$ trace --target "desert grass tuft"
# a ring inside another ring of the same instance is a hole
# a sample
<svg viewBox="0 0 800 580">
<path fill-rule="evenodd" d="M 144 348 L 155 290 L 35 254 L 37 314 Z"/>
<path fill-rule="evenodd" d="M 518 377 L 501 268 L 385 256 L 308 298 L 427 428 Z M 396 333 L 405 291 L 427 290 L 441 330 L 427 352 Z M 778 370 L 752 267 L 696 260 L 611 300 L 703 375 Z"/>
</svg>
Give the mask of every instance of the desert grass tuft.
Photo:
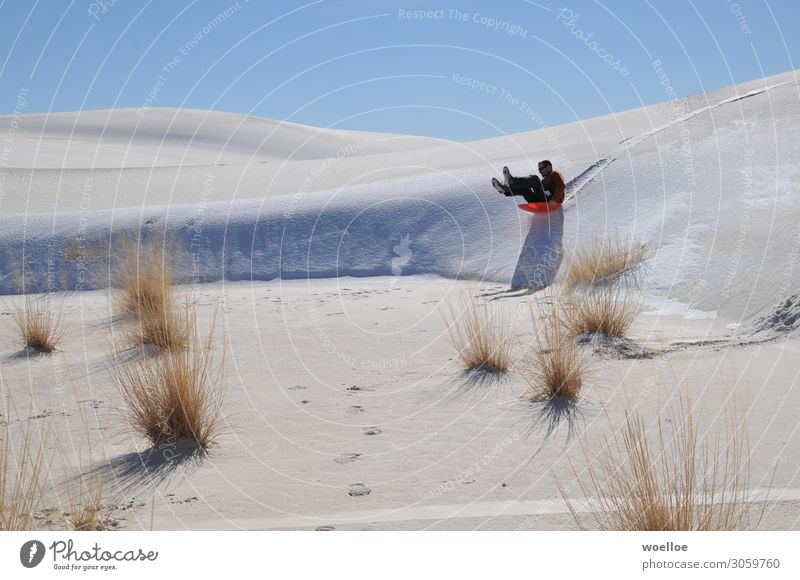
<svg viewBox="0 0 800 580">
<path fill-rule="evenodd" d="M 595 334 L 618 338 L 625 337 L 642 308 L 641 300 L 627 291 L 624 287 L 616 286 L 606 286 L 580 291 L 571 291 L 566 297 L 565 322 L 570 333 L 574 336 L 590 334 Z"/>
<path fill-rule="evenodd" d="M 62 317 L 63 309 L 63 303 L 54 304 L 52 297 L 48 294 L 36 297 L 29 295 L 23 296 L 18 303 L 10 308 L 11 315 L 18 329 L 25 347 L 43 353 L 53 353 L 63 333 Z"/>
<path fill-rule="evenodd" d="M 222 383 L 222 364 L 215 368 L 212 362 L 211 334 L 206 342 L 201 341 L 193 324 L 187 349 L 166 351 L 157 357 L 140 357 L 134 362 L 116 364 L 116 378 L 134 430 L 155 445 L 163 443 L 176 444 L 182 440 L 190 440 L 204 448 L 214 443 L 219 433 L 221 421 Z"/>
<path fill-rule="evenodd" d="M 104 484 L 101 476 L 97 474 L 92 474 L 81 478 L 76 489 L 70 490 L 69 501 L 64 517 L 67 524 L 73 531 L 102 531 L 114 528 L 112 516 L 114 507 L 105 504 L 103 497 L 104 491 Z"/>
<path fill-rule="evenodd" d="M 448 330 L 450 341 L 467 370 L 485 370 L 491 372 L 506 372 L 511 366 L 511 321 L 505 309 L 501 307 L 492 308 L 489 304 L 479 304 L 473 296 L 474 292 L 466 291 L 458 294 L 447 302 L 442 311 L 442 315 Z"/>
<path fill-rule="evenodd" d="M 104 499 L 105 485 L 106 481 L 101 469 L 91 469 L 87 472 L 83 472 L 81 467 L 84 463 L 84 458 L 88 458 L 89 463 L 93 463 L 95 445 L 92 440 L 89 420 L 82 409 L 80 415 L 83 424 L 84 442 L 78 437 L 68 437 L 69 446 L 60 440 L 55 444 L 65 473 L 66 484 L 62 488 L 52 490 L 57 494 L 61 508 L 61 519 L 67 528 L 76 531 L 102 531 L 116 528 L 117 522 L 111 518 L 117 505 Z"/>
<path fill-rule="evenodd" d="M 168 311 L 172 305 L 171 301 L 173 280 L 172 261 L 179 251 L 160 239 L 148 241 L 127 238 L 117 244 L 114 258 L 117 264 L 113 282 L 115 304 L 120 312 L 138 317 L 147 317 L 152 313 Z"/>
<path fill-rule="evenodd" d="M 531 364 L 526 367 L 524 377 L 530 386 L 526 396 L 531 401 L 545 401 L 558 397 L 569 400 L 577 399 L 588 369 L 588 359 L 580 351 L 564 323 L 562 310 L 556 305 L 552 305 L 542 321 L 538 322 L 535 311 L 531 308 L 531 318 L 534 325 L 538 327 L 536 347 Z"/>
<path fill-rule="evenodd" d="M 563 284 L 567 289 L 600 285 L 613 282 L 624 276 L 632 274 L 639 270 L 646 260 L 650 252 L 646 244 L 631 238 L 613 236 L 605 240 L 597 239 L 585 249 L 576 249 L 570 254 L 565 255 L 565 263 Z"/>
<path fill-rule="evenodd" d="M 190 324 L 182 309 L 177 306 L 173 284 L 172 263 L 183 254 L 176 244 L 169 244 L 160 239 L 143 243 L 129 243 L 118 258 L 119 262 L 115 283 L 114 300 L 118 311 L 132 318 L 131 324 L 125 332 L 127 343 L 135 347 L 152 346 L 161 352 L 186 348 L 189 342 Z"/>
<path fill-rule="evenodd" d="M 174 306 L 174 298 L 170 296 L 167 300 L 166 310 L 160 311 L 144 311 L 126 327 L 123 333 L 126 343 L 140 349 L 151 346 L 160 352 L 183 350 L 189 347 L 191 330 L 190 307 L 187 305 L 181 308 Z"/>
<path fill-rule="evenodd" d="M 43 447 L 34 442 L 29 423 L 27 430 L 21 434 L 20 445 L 15 449 L 13 441 L 15 433 L 7 423 L 0 432 L 0 505 L 0 531 L 25 531 L 35 529 L 35 514 L 43 504 L 44 490 L 42 483 L 42 472 L 45 465 Z"/>
<path fill-rule="evenodd" d="M 598 459 L 584 451 L 588 465 L 586 474 L 575 474 L 583 494 L 593 501 L 588 515 L 581 517 L 559 481 L 559 488 L 579 529 L 591 527 L 603 530 L 632 531 L 729 531 L 745 529 L 748 512 L 746 502 L 749 480 L 749 465 L 746 445 L 740 430 L 733 430 L 723 445 L 721 438 L 700 441 L 688 406 L 682 405 L 678 414 L 672 418 L 673 431 L 670 437 L 665 433 L 660 419 L 654 446 L 649 443 L 643 417 L 626 412 L 626 420 L 621 435 L 605 441 L 605 450 Z"/>
</svg>

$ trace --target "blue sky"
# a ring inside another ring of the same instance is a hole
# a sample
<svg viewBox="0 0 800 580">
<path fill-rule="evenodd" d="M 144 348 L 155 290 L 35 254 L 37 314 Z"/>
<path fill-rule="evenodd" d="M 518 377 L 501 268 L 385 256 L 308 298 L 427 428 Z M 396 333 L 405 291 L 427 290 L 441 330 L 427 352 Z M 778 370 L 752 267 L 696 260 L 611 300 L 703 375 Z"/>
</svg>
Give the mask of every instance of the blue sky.
<svg viewBox="0 0 800 580">
<path fill-rule="evenodd" d="M 795 29 L 800 20 L 800 3 L 796 0 L 569 0 L 532 2 L 528 0 L 423 2 L 391 0 L 251 1 L 13 0 L 0 3 L 0 114 L 128 107 L 186 107 L 244 113 L 318 126 L 417 134 L 465 141 L 540 128 L 625 110 L 799 68 L 800 44 Z"/>
</svg>

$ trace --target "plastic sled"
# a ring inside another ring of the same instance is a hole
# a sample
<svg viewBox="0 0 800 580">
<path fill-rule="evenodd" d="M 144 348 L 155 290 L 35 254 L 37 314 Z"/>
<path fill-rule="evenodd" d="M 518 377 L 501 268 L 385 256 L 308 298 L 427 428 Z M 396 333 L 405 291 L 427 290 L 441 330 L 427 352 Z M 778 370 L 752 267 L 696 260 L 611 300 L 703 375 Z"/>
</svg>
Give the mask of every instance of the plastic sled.
<svg viewBox="0 0 800 580">
<path fill-rule="evenodd" d="M 535 213 L 541 213 L 553 211 L 561 208 L 561 204 L 553 201 L 547 202 L 537 202 L 522 204 L 518 204 L 518 208 L 524 211 Z"/>
</svg>

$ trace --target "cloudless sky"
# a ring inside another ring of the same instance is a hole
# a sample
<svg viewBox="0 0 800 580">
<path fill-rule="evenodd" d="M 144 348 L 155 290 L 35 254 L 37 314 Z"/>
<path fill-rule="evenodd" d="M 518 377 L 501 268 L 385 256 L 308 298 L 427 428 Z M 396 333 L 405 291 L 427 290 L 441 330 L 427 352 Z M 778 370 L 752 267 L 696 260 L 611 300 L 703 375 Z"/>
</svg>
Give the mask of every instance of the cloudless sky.
<svg viewBox="0 0 800 580">
<path fill-rule="evenodd" d="M 370 0 L 270 1 L 12 0 L 0 3 L 0 114 L 130 107 L 183 107 L 243 113 L 317 126 L 414 134 L 461 140 L 471 140 L 536 129 L 664 101 L 798 68 L 800 45 L 796 29 L 800 21 L 800 0 L 572 0 L 418 1 Z M 660 60 L 661 77 L 653 65 Z"/>
</svg>

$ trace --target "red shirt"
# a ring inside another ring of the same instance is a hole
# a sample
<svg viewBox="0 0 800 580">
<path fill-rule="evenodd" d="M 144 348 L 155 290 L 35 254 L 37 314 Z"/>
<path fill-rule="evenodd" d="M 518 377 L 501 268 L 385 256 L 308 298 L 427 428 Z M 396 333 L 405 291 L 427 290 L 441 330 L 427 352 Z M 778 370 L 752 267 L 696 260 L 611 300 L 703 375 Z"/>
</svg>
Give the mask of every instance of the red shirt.
<svg viewBox="0 0 800 580">
<path fill-rule="evenodd" d="M 565 192 L 565 181 L 563 175 L 558 171 L 552 170 L 550 175 L 543 179 L 542 182 L 544 189 L 551 193 L 550 200 L 563 204 Z"/>
</svg>

